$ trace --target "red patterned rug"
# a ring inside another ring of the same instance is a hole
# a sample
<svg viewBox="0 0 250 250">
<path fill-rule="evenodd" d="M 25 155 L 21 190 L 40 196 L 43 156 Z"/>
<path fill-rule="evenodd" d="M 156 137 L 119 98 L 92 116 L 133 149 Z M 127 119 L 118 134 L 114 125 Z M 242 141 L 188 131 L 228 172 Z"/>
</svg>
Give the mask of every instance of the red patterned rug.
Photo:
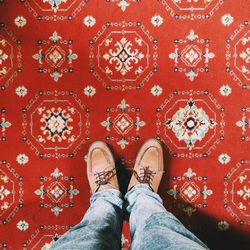
<svg viewBox="0 0 250 250">
<path fill-rule="evenodd" d="M 196 234 L 212 249 L 249 249 L 250 241 L 250 46 L 250 0 L 44 0 L 0 0 L 0 121 L 1 129 L 0 208 L 1 230 L 0 249 L 49 249 L 51 243 L 80 220 L 88 207 L 90 195 L 84 158 L 91 143 L 96 140 L 104 140 L 111 146 L 116 156 L 124 192 L 138 148 L 147 138 L 156 137 L 166 145 L 166 171 L 160 191 L 167 209 L 174 213 L 190 230 Z M 128 225 L 126 223 L 122 239 L 124 249 L 128 249 L 129 243 Z"/>
</svg>

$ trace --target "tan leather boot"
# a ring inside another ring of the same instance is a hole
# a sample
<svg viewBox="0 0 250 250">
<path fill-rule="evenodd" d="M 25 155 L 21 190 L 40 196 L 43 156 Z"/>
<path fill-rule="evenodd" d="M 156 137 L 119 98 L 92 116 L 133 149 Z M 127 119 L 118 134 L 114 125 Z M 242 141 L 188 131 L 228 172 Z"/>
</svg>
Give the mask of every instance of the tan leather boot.
<svg viewBox="0 0 250 250">
<path fill-rule="evenodd" d="M 111 188 L 119 190 L 119 186 L 116 171 L 114 158 L 107 144 L 101 141 L 95 141 L 90 147 L 88 152 L 87 163 L 87 175 L 91 190 L 91 194 L 102 190 Z"/>
<path fill-rule="evenodd" d="M 161 181 L 164 170 L 163 151 L 162 147 L 159 141 L 155 139 L 149 139 L 143 144 L 138 153 L 136 159 L 132 177 L 129 184 L 128 189 L 129 190 L 136 185 L 141 183 L 146 184 L 148 184 L 152 191 L 157 192 Z"/>
</svg>

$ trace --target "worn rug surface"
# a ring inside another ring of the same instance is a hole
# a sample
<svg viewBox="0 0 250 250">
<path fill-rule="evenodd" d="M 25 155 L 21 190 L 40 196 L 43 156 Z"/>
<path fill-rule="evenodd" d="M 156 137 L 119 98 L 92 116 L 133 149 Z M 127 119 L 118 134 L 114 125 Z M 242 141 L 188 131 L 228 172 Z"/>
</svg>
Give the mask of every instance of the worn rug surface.
<svg viewBox="0 0 250 250">
<path fill-rule="evenodd" d="M 87 179 L 85 158 L 89 145 L 96 140 L 103 140 L 109 144 L 116 157 L 122 190 L 125 191 L 133 166 L 137 151 L 145 140 L 152 137 L 161 140 L 165 145 L 165 172 L 160 191 L 167 209 L 173 213 L 212 249 L 249 249 L 250 243 L 250 28 L 250 0 L 29 0 L 0 0 L 0 160 L 0 249 L 48 249 L 54 240 L 80 221 L 89 205 L 90 192 Z M 125 223 L 122 239 L 123 249 L 128 249 L 130 243 L 128 223 Z"/>
</svg>

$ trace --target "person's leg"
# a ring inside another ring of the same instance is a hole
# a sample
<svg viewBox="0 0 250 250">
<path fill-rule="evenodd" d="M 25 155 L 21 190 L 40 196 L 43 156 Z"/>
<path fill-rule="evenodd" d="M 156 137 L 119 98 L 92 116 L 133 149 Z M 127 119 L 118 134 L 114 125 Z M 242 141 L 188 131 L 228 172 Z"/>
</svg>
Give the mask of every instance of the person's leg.
<svg viewBox="0 0 250 250">
<path fill-rule="evenodd" d="M 94 193 L 91 198 L 91 204 L 82 221 L 53 243 L 50 249 L 53 250 L 72 250 L 77 249 L 100 250 L 121 249 L 121 234 L 123 218 L 123 202 L 121 193 L 117 190 L 113 189 L 108 189 L 98 192 Z"/>
<path fill-rule="evenodd" d="M 132 241 L 131 250 L 163 250 L 167 249 L 176 250 L 186 249 L 191 250 L 195 250 L 208 249 L 207 246 L 182 225 L 182 223 L 172 214 L 166 211 L 164 207 L 161 199 L 157 192 L 162 176 L 164 167 L 163 158 L 163 151 L 161 145 L 157 140 L 151 139 L 146 142 L 141 148 L 137 156 L 133 174 L 130 181 L 128 189 L 129 190 L 125 197 L 127 211 L 130 215 L 129 221 Z"/>
<path fill-rule="evenodd" d="M 90 207 L 86 213 L 82 221 L 68 232 L 53 243 L 51 249 L 54 250 L 72 250 L 76 249 L 97 250 L 110 250 L 112 249 L 117 250 L 121 248 L 121 234 L 123 218 L 123 203 L 122 196 L 120 192 L 116 174 L 115 163 L 113 156 L 111 152 L 105 143 L 98 141 L 91 145 L 88 153 L 87 166 L 87 173 L 92 195 L 90 203 Z"/>
<path fill-rule="evenodd" d="M 208 249 L 205 244 L 201 242 L 198 238 L 182 225 L 182 224 L 174 215 L 169 212 L 167 212 L 162 203 L 162 200 L 159 195 L 155 193 L 149 188 L 147 184 L 138 184 L 131 189 L 126 195 L 125 198 L 128 203 L 127 210 L 130 215 L 129 221 L 132 241 L 131 250 L 163 250 L 167 249 L 172 250 L 179 250 L 183 249 L 192 250 L 197 250 Z"/>
</svg>

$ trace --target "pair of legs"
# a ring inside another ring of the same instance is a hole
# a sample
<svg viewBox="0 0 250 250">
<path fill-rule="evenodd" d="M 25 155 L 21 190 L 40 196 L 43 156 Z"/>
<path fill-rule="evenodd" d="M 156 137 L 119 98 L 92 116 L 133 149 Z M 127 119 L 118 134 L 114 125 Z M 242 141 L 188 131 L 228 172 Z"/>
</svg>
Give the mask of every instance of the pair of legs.
<svg viewBox="0 0 250 250">
<path fill-rule="evenodd" d="M 115 169 L 115 163 L 111 152 L 103 142 L 94 142 L 88 151 L 87 172 L 92 194 L 90 201 L 90 207 L 84 216 L 81 222 L 53 243 L 50 249 L 57 250 L 85 249 L 88 250 L 114 250 L 121 249 L 121 236 L 124 210 L 129 214 L 129 219 L 132 242 L 131 250 L 145 250 L 184 249 L 195 250 L 208 249 L 204 243 L 183 226 L 179 220 L 165 209 L 161 199 L 157 192 L 163 172 L 163 153 L 161 145 L 157 140 L 151 139 L 144 143 L 137 156 L 133 173 L 124 200 L 120 191 Z"/>
</svg>

